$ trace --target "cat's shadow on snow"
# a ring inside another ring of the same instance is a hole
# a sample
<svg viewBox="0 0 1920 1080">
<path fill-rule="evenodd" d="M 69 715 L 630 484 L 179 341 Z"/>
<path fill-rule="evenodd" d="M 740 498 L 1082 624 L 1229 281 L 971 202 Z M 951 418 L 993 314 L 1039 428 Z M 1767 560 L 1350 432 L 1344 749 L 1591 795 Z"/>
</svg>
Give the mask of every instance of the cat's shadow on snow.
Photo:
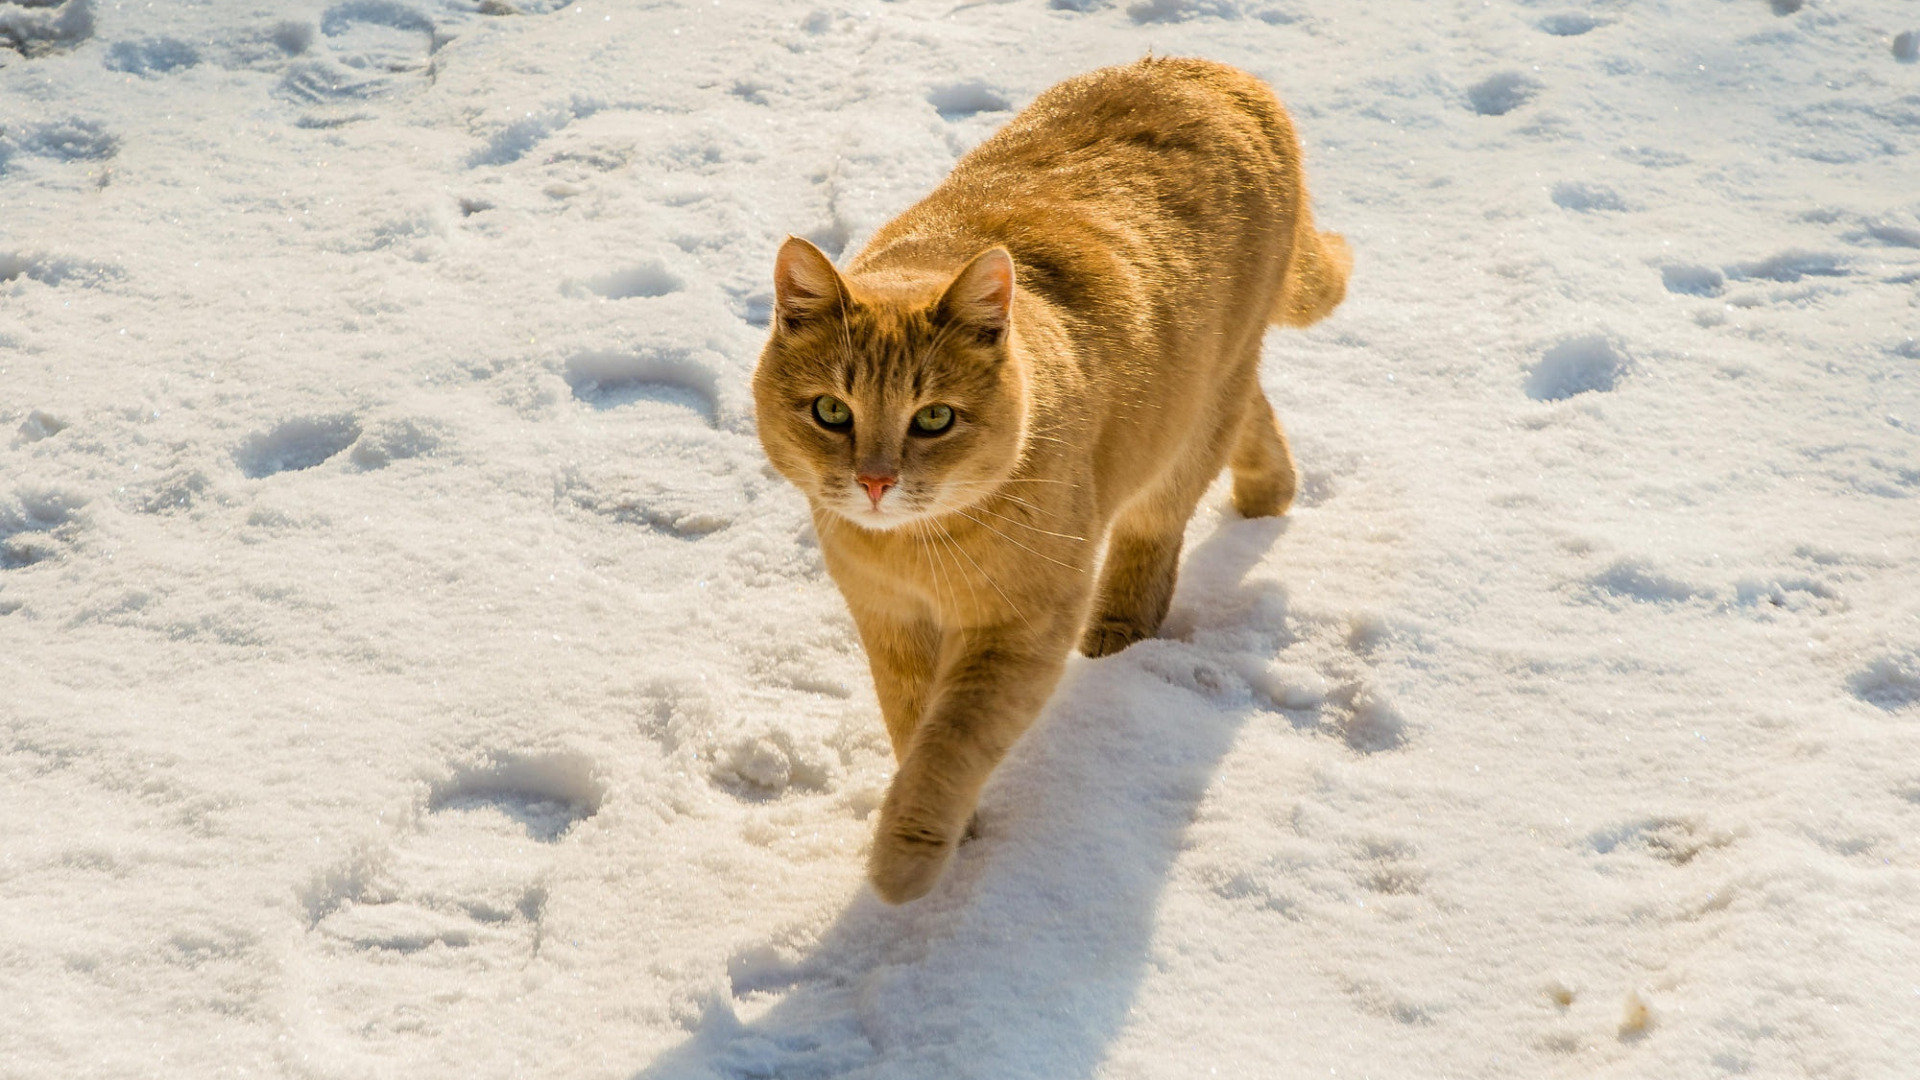
<svg viewBox="0 0 1920 1080">
<path fill-rule="evenodd" d="M 979 838 L 963 846 L 933 894 L 904 907 L 890 909 L 864 888 L 808 951 L 796 958 L 768 948 L 740 953 L 730 967 L 731 991 L 708 1000 L 688 1039 L 636 1074 L 634 1080 L 1018 1077 L 1091 1077 L 1122 1029 L 1149 963 L 1155 912 L 1184 835 L 1241 724 L 1259 708 L 1233 676 L 1230 656 L 1274 655 L 1289 639 L 1285 592 L 1275 582 L 1243 580 L 1286 530 L 1286 519 L 1240 520 L 1228 513 L 1214 532 L 1190 551 L 1164 635 L 1097 662 L 1075 658 L 1043 717 L 991 779 L 981 802 Z"/>
</svg>

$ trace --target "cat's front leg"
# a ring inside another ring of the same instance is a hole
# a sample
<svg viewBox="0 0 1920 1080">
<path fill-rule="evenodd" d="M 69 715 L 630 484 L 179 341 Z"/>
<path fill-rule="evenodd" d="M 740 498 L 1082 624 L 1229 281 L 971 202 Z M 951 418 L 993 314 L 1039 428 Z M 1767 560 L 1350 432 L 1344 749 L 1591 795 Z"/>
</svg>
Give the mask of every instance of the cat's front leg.
<svg viewBox="0 0 1920 1080">
<path fill-rule="evenodd" d="M 938 633 L 930 622 L 906 620 L 885 612 L 850 606 L 870 663 L 869 667 L 897 765 L 904 762 L 928 695 L 935 665 Z"/>
<path fill-rule="evenodd" d="M 882 807 L 868 875 L 877 893 L 889 903 L 905 903 L 930 891 L 963 836 L 987 777 L 1039 712 L 1058 679 L 1071 644 L 1070 628 L 1039 632 L 1023 627 L 976 629 L 948 634 L 932 695 Z"/>
</svg>

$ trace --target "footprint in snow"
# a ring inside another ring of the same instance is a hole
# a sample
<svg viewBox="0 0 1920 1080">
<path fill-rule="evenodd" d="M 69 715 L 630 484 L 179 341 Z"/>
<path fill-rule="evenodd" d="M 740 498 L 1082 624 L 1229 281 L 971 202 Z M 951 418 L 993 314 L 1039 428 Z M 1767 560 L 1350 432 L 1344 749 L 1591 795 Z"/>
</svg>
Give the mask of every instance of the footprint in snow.
<svg viewBox="0 0 1920 1080">
<path fill-rule="evenodd" d="M 428 813 L 477 812 L 500 815 L 524 830 L 526 836 L 542 843 L 557 843 L 577 824 L 597 814 L 607 797 L 605 782 L 597 776 L 593 762 L 583 755 L 497 753 L 480 765 L 457 768 L 449 777 L 431 787 L 427 805 Z"/>
<path fill-rule="evenodd" d="M 1540 358 L 1529 370 L 1525 386 L 1527 396 L 1537 401 L 1558 401 L 1583 393 L 1612 391 L 1633 366 L 1631 360 L 1616 341 L 1604 334 L 1587 334 L 1564 339 L 1544 351 Z"/>
<path fill-rule="evenodd" d="M 224 43 L 222 64 L 231 68 L 263 70 L 274 70 L 290 59 L 305 54 L 313 45 L 318 31 L 313 23 L 299 20 L 283 20 L 269 26 L 246 28 L 229 37 Z"/>
<path fill-rule="evenodd" d="M 361 436 L 361 427 L 357 419 L 348 413 L 293 418 L 250 436 L 234 452 L 233 457 L 243 474 L 250 479 L 260 479 L 284 472 L 309 469 L 320 465 L 344 451 Z"/>
<path fill-rule="evenodd" d="M 121 144 L 119 136 L 98 122 L 76 117 L 26 126 L 13 143 L 18 151 L 60 162 L 104 162 L 116 156 Z"/>
<path fill-rule="evenodd" d="M 1586 12 L 1570 11 L 1550 14 L 1540 19 L 1535 25 L 1544 32 L 1554 36 L 1567 37 L 1583 35 L 1608 24 L 1610 20 L 1605 19 Z"/>
<path fill-rule="evenodd" d="M 656 349 L 638 352 L 594 351 L 575 355 L 566 362 L 563 375 L 576 399 L 597 410 L 608 410 L 645 402 L 655 402 L 687 410 L 711 428 L 719 421 L 718 382 L 715 372 L 680 350 Z M 644 282 L 650 285 L 662 284 L 658 278 L 647 277 Z M 642 282 L 623 280 L 623 284 L 636 285 Z"/>
<path fill-rule="evenodd" d="M 1650 817 L 1628 822 L 1590 834 L 1584 845 L 1597 856 L 1617 856 L 1631 853 L 1654 859 L 1676 867 L 1688 865 L 1704 854 L 1731 846 L 1735 840 L 1734 835 L 1725 831 L 1708 828 L 1697 822 L 1679 818 Z"/>
<path fill-rule="evenodd" d="M 1010 111 L 1012 105 L 1005 95 L 976 79 L 944 85 L 929 92 L 926 99 L 943 119 L 950 121 L 963 120 L 982 113 Z"/>
<path fill-rule="evenodd" d="M 114 43 L 109 49 L 104 64 L 110 70 L 147 77 L 155 77 L 185 70 L 201 63 L 200 53 L 192 44 L 181 39 L 163 36 L 138 40 L 125 40 Z"/>
<path fill-rule="evenodd" d="M 727 92 L 751 104 L 765 106 L 772 104 L 768 94 L 778 88 L 772 84 L 750 79 L 741 79 L 735 81 Z"/>
<path fill-rule="evenodd" d="M 1367 891 L 1381 895 L 1412 896 L 1422 893 L 1427 873 L 1412 845 L 1401 840 L 1375 838 L 1356 844 L 1354 874 L 1356 882 Z"/>
<path fill-rule="evenodd" d="M 486 16 L 540 15 L 556 13 L 565 9 L 576 0 L 482 0 L 476 9 L 479 14 Z"/>
<path fill-rule="evenodd" d="M 562 286 L 562 292 L 571 296 L 593 295 L 609 300 L 661 297 L 685 289 L 686 280 L 658 260 L 638 264 L 595 277 L 583 279 L 567 279 Z"/>
<path fill-rule="evenodd" d="M 347 451 L 350 465 L 363 472 L 381 469 L 398 460 L 434 455 L 445 441 L 445 431 L 430 421 L 407 419 L 382 420 L 365 425 L 353 414 L 325 414 L 292 418 L 248 437 L 233 453 L 233 459 L 247 478 L 261 479 L 284 472 L 307 470 L 321 465 Z"/>
<path fill-rule="evenodd" d="M 1698 598 L 1713 599 L 1713 590 L 1667 575 L 1643 560 L 1624 558 L 1616 561 L 1587 580 L 1597 598 L 1615 598 L 1639 603 L 1670 604 L 1682 603 Z"/>
<path fill-rule="evenodd" d="M 1627 211 L 1632 209 L 1616 191 L 1603 185 L 1581 181 L 1566 181 L 1555 184 L 1551 190 L 1551 199 L 1557 205 L 1565 209 L 1586 213 L 1601 211 Z"/>
<path fill-rule="evenodd" d="M 1790 249 L 1753 261 L 1730 264 L 1726 269 L 1727 277 L 1737 280 L 1764 280 L 1782 283 L 1796 283 L 1807 277 L 1839 277 L 1851 274 L 1844 257 L 1828 253 L 1798 249 Z"/>
<path fill-rule="evenodd" d="M 399 834 L 384 844 L 365 847 L 317 875 L 300 894 L 309 921 L 304 944 L 316 959 L 308 968 L 318 984 L 304 988 L 357 1033 L 405 1031 L 431 1036 L 432 1025 L 398 1013 L 409 1006 L 380 1004 L 357 990 L 369 978 L 392 979 L 394 964 L 404 962 L 415 985 L 455 994 L 480 971 L 517 972 L 540 953 L 553 889 L 552 876 L 566 841 L 604 805 L 608 790 L 591 759 L 575 753 L 497 752 L 475 763 L 457 767 L 428 787 L 425 800 Z"/>
<path fill-rule="evenodd" d="M 322 107 L 300 119 L 302 127 L 331 127 L 365 118 L 365 113 L 346 111 L 349 107 L 396 94 L 418 84 L 416 78 L 432 79 L 432 56 L 448 42 L 433 19 L 414 7 L 391 0 L 347 0 L 325 9 L 318 24 L 319 38 L 312 38 L 306 24 L 281 24 L 273 39 L 290 55 L 306 56 L 288 67 L 274 93 L 293 103 Z"/>
<path fill-rule="evenodd" d="M 1859 699 L 1889 713 L 1920 708 L 1920 652 L 1909 652 L 1904 654 L 1889 654 L 1878 657 L 1850 678 L 1849 689 Z"/>
<path fill-rule="evenodd" d="M 1508 71 L 1495 74 L 1468 87 L 1467 102 L 1475 113 L 1485 116 L 1500 116 L 1509 113 L 1531 101 L 1543 88 L 1538 81 L 1517 71 Z"/>
</svg>

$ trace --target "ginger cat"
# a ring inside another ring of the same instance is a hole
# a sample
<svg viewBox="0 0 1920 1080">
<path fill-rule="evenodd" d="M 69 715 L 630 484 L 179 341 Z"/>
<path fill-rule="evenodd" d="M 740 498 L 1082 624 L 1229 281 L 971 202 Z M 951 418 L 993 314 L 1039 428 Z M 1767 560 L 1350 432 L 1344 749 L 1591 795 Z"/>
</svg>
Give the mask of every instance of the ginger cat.
<svg viewBox="0 0 1920 1080">
<path fill-rule="evenodd" d="M 1268 323 L 1310 325 L 1342 301 L 1351 258 L 1341 237 L 1313 229 L 1292 125 L 1268 86 L 1248 74 L 1209 61 L 1151 58 L 1060 83 L 961 161 L 943 185 L 876 233 L 843 274 L 810 242 L 790 237 L 777 255 L 775 318 L 753 380 L 759 434 L 772 464 L 807 495 L 827 568 L 843 592 L 866 648 L 898 769 L 879 815 L 868 875 L 881 898 L 899 904 L 927 893 L 966 831 L 984 781 L 1045 704 L 1076 641 L 1087 656 L 1106 656 L 1155 633 L 1170 605 L 1186 521 L 1216 474 L 1231 464 L 1234 507 L 1247 517 L 1283 514 L 1296 491 L 1290 449 L 1256 377 Z"/>
</svg>

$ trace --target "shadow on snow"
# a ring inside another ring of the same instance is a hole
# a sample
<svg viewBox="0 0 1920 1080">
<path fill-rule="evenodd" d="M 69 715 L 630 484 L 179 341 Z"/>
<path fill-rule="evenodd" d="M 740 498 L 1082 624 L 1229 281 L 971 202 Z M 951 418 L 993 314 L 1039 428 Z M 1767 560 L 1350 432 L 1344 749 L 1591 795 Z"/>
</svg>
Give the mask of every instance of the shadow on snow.
<svg viewBox="0 0 1920 1080">
<path fill-rule="evenodd" d="M 807 954 L 795 960 L 748 953 L 731 964 L 732 993 L 708 1000 L 690 1038 L 635 1075 L 634 1080 L 1021 1077 L 1060 1079 L 1091 1076 L 1123 1029 L 1147 967 L 1158 899 L 1213 775 L 1256 705 L 1243 685 L 1209 677 L 1221 652 L 1276 654 L 1288 642 L 1286 597 L 1277 583 L 1242 580 L 1286 528 L 1285 520 L 1229 521 L 1190 553 L 1165 634 L 1202 638 L 1203 646 L 1167 637 L 1143 642 L 1112 658 L 1074 661 L 1043 716 L 990 781 L 981 803 L 979 838 L 963 846 L 932 895 L 902 908 L 888 908 L 864 888 Z M 734 1006 L 778 997 L 760 1016 L 742 1022 Z"/>
</svg>

